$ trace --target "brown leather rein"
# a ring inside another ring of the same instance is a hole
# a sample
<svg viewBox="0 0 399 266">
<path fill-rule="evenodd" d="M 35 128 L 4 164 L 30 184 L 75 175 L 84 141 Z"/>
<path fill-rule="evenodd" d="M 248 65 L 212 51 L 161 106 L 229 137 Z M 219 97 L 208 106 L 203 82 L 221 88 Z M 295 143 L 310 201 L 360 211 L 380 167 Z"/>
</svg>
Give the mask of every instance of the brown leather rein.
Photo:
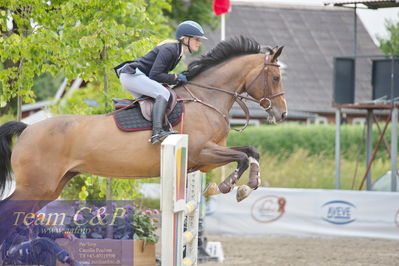
<svg viewBox="0 0 399 266">
<path fill-rule="evenodd" d="M 249 118 L 249 110 L 246 104 L 241 100 L 243 99 L 251 101 L 257 103 L 267 111 L 272 108 L 272 99 L 284 95 L 284 92 L 268 95 L 268 85 L 267 74 L 268 66 L 281 67 L 278 64 L 269 62 L 269 56 L 268 53 L 265 57 L 264 67 L 262 70 L 254 79 L 249 85 L 246 91 L 248 92 L 255 81 L 260 77 L 263 72 L 264 76 L 264 82 L 265 86 L 264 95 L 260 100 L 254 99 L 254 98 L 242 95 L 237 92 L 233 92 L 229 91 L 219 88 L 207 85 L 203 85 L 195 82 L 188 82 L 188 84 L 208 89 L 213 90 L 219 91 L 230 95 L 234 97 L 234 101 L 237 102 L 240 107 L 244 112 L 246 117 L 246 121 L 244 126 L 239 129 L 233 129 L 241 133 L 248 126 Z M 216 111 L 226 120 L 227 124 L 229 124 L 229 120 L 227 115 L 223 113 L 218 109 L 210 104 L 207 103 L 196 97 L 192 91 L 188 89 L 186 85 L 183 85 L 184 89 L 189 93 L 192 98 L 188 99 L 179 99 L 179 101 L 190 102 L 197 102 L 206 106 Z M 267 107 L 263 107 L 261 103 L 265 101 L 269 102 Z"/>
</svg>

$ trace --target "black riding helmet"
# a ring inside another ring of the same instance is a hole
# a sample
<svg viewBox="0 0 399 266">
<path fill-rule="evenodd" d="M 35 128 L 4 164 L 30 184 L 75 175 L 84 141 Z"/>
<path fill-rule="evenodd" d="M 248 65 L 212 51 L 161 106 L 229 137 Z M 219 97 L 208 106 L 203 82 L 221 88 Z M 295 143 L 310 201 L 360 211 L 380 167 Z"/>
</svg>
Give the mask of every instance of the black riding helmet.
<svg viewBox="0 0 399 266">
<path fill-rule="evenodd" d="M 194 21 L 189 20 L 183 22 L 177 26 L 176 31 L 176 39 L 180 41 L 181 43 L 181 38 L 185 36 L 190 37 L 198 37 L 204 39 L 208 39 L 204 36 L 204 32 L 203 29 L 200 24 Z M 189 44 L 184 44 L 184 43 L 182 44 L 186 46 L 190 49 L 189 50 L 191 54 L 191 50 Z M 190 42 L 190 38 L 189 41 Z"/>
</svg>

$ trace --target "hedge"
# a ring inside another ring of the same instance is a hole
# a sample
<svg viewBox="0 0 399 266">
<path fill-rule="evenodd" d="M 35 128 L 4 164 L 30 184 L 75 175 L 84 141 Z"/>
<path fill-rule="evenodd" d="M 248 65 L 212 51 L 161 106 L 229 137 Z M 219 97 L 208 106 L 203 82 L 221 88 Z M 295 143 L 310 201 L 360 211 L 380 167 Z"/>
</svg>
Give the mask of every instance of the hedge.
<svg viewBox="0 0 399 266">
<path fill-rule="evenodd" d="M 306 150 L 311 155 L 318 155 L 322 154 L 328 157 L 335 157 L 335 125 L 303 125 L 290 123 L 275 125 L 265 125 L 257 127 L 250 127 L 241 133 L 231 131 L 228 141 L 228 146 L 235 146 L 252 145 L 258 148 L 261 153 L 279 154 L 283 155 L 294 151 L 300 149 Z M 341 127 L 341 155 L 345 158 L 352 158 L 357 155 L 360 148 L 360 154 L 364 154 L 365 146 L 365 130 L 363 126 L 357 125 L 345 125 Z M 378 128 L 374 125 L 373 130 L 373 148 L 379 136 Z M 385 158 L 389 157 L 382 143 L 378 156 Z M 390 146 L 390 126 L 386 133 L 385 138 Z"/>
</svg>

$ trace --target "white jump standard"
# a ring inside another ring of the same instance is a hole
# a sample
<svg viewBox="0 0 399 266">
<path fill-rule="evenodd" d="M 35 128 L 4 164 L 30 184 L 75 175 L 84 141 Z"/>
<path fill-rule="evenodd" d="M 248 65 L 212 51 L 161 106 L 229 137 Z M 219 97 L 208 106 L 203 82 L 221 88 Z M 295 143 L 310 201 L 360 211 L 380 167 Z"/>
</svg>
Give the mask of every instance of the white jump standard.
<svg viewBox="0 0 399 266">
<path fill-rule="evenodd" d="M 187 174 L 187 157 L 188 135 L 175 134 L 167 137 L 163 142 L 161 146 L 161 192 L 162 232 L 161 247 L 162 265 L 168 266 L 197 265 L 198 233 L 199 208 L 201 180 L 198 172 L 191 174 Z M 184 233 L 184 221 L 186 215 L 187 230 Z M 183 247 L 186 246 L 185 256 L 183 259 Z"/>
</svg>

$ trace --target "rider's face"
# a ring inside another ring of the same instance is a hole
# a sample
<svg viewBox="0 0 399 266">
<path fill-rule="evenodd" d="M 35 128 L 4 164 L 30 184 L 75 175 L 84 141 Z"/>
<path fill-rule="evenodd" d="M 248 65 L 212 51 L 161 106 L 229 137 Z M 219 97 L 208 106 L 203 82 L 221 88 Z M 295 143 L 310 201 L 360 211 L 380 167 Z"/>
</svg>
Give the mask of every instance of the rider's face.
<svg viewBox="0 0 399 266">
<path fill-rule="evenodd" d="M 198 51 L 202 43 L 202 39 L 198 37 L 192 37 L 190 41 L 190 47 L 193 52 Z"/>
<path fill-rule="evenodd" d="M 183 42 L 188 45 L 189 45 L 192 52 L 194 52 L 198 51 L 202 43 L 202 39 L 198 37 L 194 37 L 188 38 L 190 37 L 184 37 Z"/>
</svg>

